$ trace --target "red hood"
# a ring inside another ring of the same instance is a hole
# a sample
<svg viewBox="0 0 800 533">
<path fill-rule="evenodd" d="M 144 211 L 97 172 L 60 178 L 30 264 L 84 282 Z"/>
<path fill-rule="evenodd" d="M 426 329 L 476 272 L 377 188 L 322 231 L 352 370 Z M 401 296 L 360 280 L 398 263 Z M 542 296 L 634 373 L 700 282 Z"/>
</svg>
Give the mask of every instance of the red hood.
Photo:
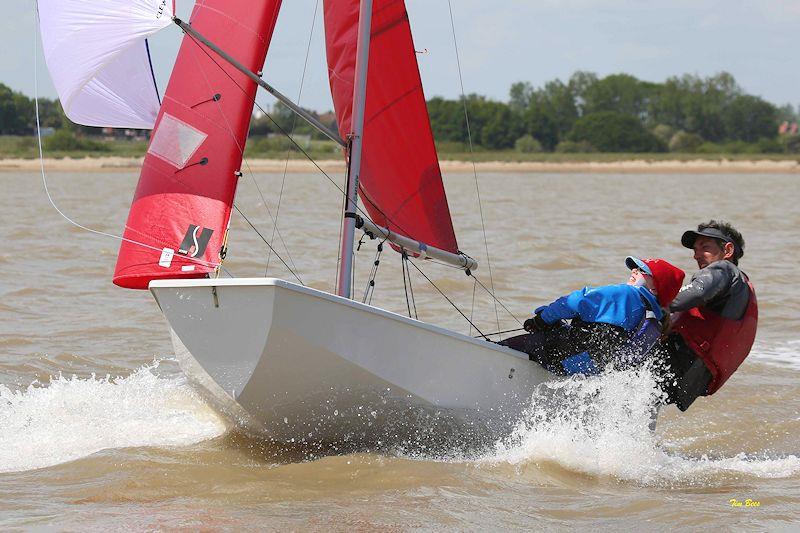
<svg viewBox="0 0 800 533">
<path fill-rule="evenodd" d="M 679 292 L 685 277 L 685 272 L 681 269 L 662 259 L 651 258 L 641 260 L 647 265 L 651 271 L 657 293 L 657 298 L 661 306 L 668 308 L 669 305 Z"/>
</svg>

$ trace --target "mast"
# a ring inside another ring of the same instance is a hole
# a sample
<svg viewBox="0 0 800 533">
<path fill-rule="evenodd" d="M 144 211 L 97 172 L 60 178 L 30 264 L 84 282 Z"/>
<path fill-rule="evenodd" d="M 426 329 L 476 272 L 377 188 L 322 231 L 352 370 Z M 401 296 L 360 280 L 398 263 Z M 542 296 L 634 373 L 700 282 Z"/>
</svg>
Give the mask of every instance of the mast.
<svg viewBox="0 0 800 533">
<path fill-rule="evenodd" d="M 343 215 L 342 230 L 340 253 L 341 261 L 339 267 L 337 287 L 337 295 L 348 298 L 352 298 L 352 271 L 354 238 L 356 222 L 357 199 L 358 185 L 361 168 L 363 133 L 370 40 L 372 9 L 372 0 L 361 0 L 360 6 L 354 93 L 353 98 L 352 132 L 350 136 L 347 181 L 347 193 Z"/>
<path fill-rule="evenodd" d="M 338 133 L 331 130 L 265 81 L 260 74 L 256 74 L 206 37 L 191 25 L 175 16 L 172 21 L 185 32 L 217 54 L 228 63 L 274 96 L 302 118 L 329 138 L 345 148 L 348 161 L 348 198 L 353 199 L 344 210 L 344 223 L 352 221 L 356 229 L 362 229 L 372 238 L 381 238 L 393 243 L 415 256 L 435 259 L 446 264 L 473 272 L 478 266 L 476 261 L 456 249 L 455 253 L 428 243 L 406 237 L 357 214 L 357 197 L 360 179 L 360 175 L 367 79 L 367 68 L 370 51 L 369 45 L 361 46 L 362 42 L 369 43 L 372 18 L 371 6 L 365 6 L 363 1 L 359 1 L 359 22 L 357 40 L 356 60 L 353 85 L 354 89 L 361 88 L 361 92 L 354 90 L 352 97 L 353 112 L 349 135 L 344 135 L 352 142 L 345 142 Z M 350 254 L 341 253 L 351 259 L 354 240 L 354 234 L 348 243 L 342 243 L 343 250 L 349 250 Z M 349 272 L 344 282 L 349 285 L 352 279 L 352 259 L 344 271 Z M 351 296 L 352 287 L 345 293 L 339 291 L 340 295 Z M 361 17 L 363 11 L 365 16 Z M 349 178 L 355 176 L 354 180 Z"/>
</svg>

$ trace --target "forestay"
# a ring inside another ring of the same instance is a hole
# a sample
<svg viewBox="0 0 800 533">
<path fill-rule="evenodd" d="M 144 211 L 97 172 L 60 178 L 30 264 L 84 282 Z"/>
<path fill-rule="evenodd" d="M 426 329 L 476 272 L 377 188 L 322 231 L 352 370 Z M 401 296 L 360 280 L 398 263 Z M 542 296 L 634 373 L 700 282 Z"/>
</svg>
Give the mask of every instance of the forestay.
<svg viewBox="0 0 800 533">
<path fill-rule="evenodd" d="M 407 14 L 403 0 L 374 0 L 372 16 L 365 117 L 359 192 L 374 223 L 418 241 L 454 253 L 458 250 L 430 125 Z M 356 57 L 359 0 L 324 0 L 327 55 L 330 82 L 340 135 L 346 139 L 352 132 L 351 126 Z"/>
<path fill-rule="evenodd" d="M 139 182 L 127 221 L 114 276 L 114 283 L 127 288 L 146 289 L 150 280 L 201 277 L 215 270 L 220 264 L 257 85 L 234 67 L 220 59 L 190 35 L 185 35 L 144 161 Z M 261 71 L 281 4 L 281 0 L 200 0 L 195 4 L 190 24 L 252 71 Z"/>
<path fill-rule="evenodd" d="M 66 116 L 75 123 L 92 126 L 148 129 L 153 128 L 160 104 L 151 64 L 146 38 L 171 23 L 173 12 L 172 2 L 165 0 L 38 0 L 38 12 L 45 59 Z"/>
</svg>

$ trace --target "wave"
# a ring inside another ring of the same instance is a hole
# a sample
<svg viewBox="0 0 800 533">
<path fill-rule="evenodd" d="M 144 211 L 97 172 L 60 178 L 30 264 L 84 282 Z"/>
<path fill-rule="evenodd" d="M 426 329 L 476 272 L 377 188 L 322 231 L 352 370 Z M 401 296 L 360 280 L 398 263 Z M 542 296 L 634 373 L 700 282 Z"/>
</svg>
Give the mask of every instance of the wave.
<svg viewBox="0 0 800 533">
<path fill-rule="evenodd" d="M 661 394 L 651 373 L 646 370 L 609 372 L 597 377 L 573 377 L 565 381 L 540 385 L 533 393 L 530 406 L 510 436 L 495 443 L 494 450 L 480 459 L 479 463 L 493 465 L 509 464 L 517 466 L 546 463 L 556 464 L 571 471 L 601 477 L 605 476 L 646 485 L 707 484 L 715 476 L 729 474 L 769 478 L 789 477 L 800 473 L 800 458 L 794 455 L 778 457 L 757 456 L 741 453 L 732 457 L 689 457 L 667 450 L 654 432 L 649 429 L 654 406 Z"/>
<path fill-rule="evenodd" d="M 0 472 L 20 471 L 47 467 L 82 458 L 104 449 L 146 446 L 178 446 L 189 445 L 221 435 L 226 429 L 223 421 L 197 397 L 182 377 L 160 377 L 155 372 L 158 362 L 140 368 L 127 377 L 65 377 L 60 374 L 45 384 L 34 382 L 25 389 L 16 391 L 0 385 Z"/>
<path fill-rule="evenodd" d="M 751 357 L 759 361 L 778 365 L 791 368 L 796 370 L 800 370 L 800 340 L 791 340 L 778 343 L 767 343 L 757 342 L 752 350 Z"/>
</svg>

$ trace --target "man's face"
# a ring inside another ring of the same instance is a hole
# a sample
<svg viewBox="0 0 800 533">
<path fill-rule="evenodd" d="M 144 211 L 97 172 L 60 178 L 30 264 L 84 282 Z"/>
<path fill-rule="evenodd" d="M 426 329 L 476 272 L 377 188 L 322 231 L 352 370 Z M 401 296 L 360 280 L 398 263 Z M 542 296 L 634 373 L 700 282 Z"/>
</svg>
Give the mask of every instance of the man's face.
<svg viewBox="0 0 800 533">
<path fill-rule="evenodd" d="M 734 245 L 731 243 L 725 243 L 724 247 L 721 247 L 717 240 L 709 237 L 702 236 L 698 236 L 695 241 L 694 246 L 694 258 L 701 269 L 716 261 L 732 258 L 734 251 Z"/>
</svg>

